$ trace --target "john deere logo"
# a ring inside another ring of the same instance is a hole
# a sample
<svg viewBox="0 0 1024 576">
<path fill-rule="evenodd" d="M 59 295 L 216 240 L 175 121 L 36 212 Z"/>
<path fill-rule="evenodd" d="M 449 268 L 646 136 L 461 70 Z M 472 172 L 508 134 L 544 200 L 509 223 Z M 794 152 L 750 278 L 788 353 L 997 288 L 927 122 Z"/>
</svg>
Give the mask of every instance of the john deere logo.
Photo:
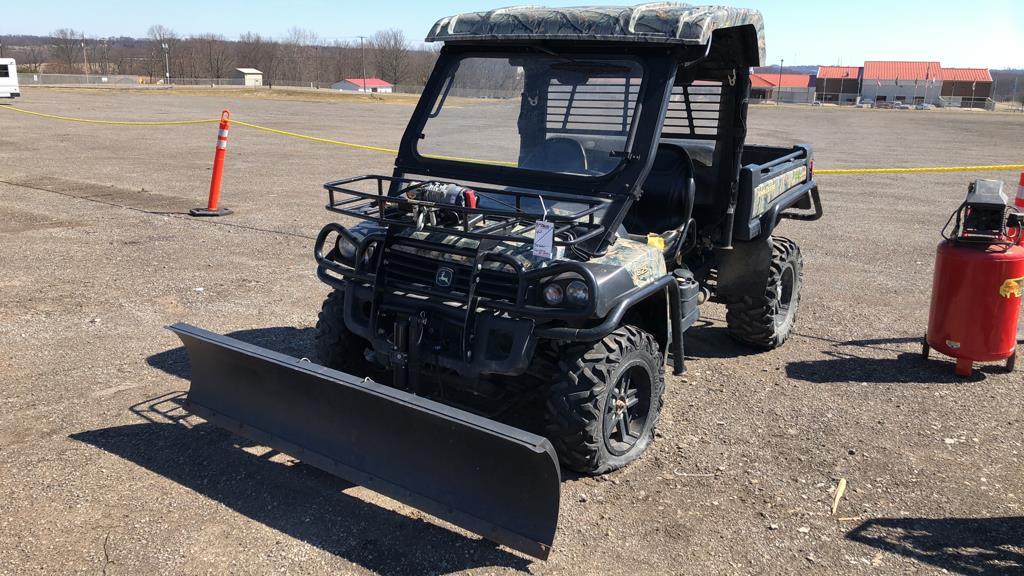
<svg viewBox="0 0 1024 576">
<path fill-rule="evenodd" d="M 435 278 L 435 283 L 438 287 L 445 288 L 450 288 L 454 277 L 454 269 L 447 267 L 440 267 L 437 271 Z"/>
</svg>

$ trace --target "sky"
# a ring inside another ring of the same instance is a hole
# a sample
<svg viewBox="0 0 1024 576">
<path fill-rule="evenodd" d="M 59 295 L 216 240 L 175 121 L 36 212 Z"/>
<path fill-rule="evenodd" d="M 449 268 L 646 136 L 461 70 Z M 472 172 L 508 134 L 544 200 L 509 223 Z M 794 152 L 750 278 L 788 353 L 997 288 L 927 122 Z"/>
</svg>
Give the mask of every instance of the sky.
<svg viewBox="0 0 1024 576">
<path fill-rule="evenodd" d="M 744 0 L 737 2 L 719 0 L 715 3 L 760 9 L 765 19 L 768 66 L 784 60 L 786 65 L 861 65 L 864 60 L 936 60 L 949 67 L 1024 68 L 1024 0 L 942 0 L 778 1 Z M 515 0 L 437 0 L 416 2 L 411 0 L 214 0 L 115 1 L 38 0 L 5 2 L 0 14 L 0 35 L 15 34 L 45 35 L 59 28 L 72 28 L 94 39 L 109 36 L 144 36 L 150 25 L 161 24 L 184 36 L 213 32 L 232 38 L 249 31 L 282 39 L 292 27 L 307 29 L 327 40 L 351 40 L 389 27 L 403 30 L 411 41 L 420 42 L 436 19 L 455 13 L 489 9 L 515 4 Z M 523 0 L 517 3 L 563 6 L 586 4 L 613 4 L 617 0 Z"/>
</svg>

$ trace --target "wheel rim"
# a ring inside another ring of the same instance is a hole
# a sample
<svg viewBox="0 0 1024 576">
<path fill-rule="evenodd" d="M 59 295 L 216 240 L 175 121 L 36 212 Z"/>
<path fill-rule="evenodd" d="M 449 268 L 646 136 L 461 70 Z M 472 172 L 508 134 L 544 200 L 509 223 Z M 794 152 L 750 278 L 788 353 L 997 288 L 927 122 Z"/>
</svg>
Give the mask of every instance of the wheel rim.
<svg viewBox="0 0 1024 576">
<path fill-rule="evenodd" d="M 651 377 L 647 369 L 641 362 L 637 361 L 630 364 L 620 371 L 619 375 L 606 400 L 604 419 L 604 439 L 608 451 L 617 456 L 625 454 L 635 447 L 645 433 L 649 412 L 651 396 Z"/>
<path fill-rule="evenodd" d="M 778 283 L 777 290 L 777 300 L 775 316 L 776 324 L 780 325 L 786 322 L 790 315 L 792 308 L 796 276 L 792 266 L 786 266 L 783 270 Z"/>
</svg>

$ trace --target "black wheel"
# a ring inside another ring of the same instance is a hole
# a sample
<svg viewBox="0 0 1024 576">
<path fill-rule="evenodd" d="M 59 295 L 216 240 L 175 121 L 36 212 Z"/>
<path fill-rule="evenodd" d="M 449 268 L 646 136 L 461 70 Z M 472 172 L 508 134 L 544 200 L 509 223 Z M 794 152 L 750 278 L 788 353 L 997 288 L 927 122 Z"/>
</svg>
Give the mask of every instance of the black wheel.
<svg viewBox="0 0 1024 576">
<path fill-rule="evenodd" d="M 727 323 L 730 334 L 739 341 L 763 349 L 773 349 L 782 345 L 789 337 L 795 324 L 799 305 L 803 261 L 799 246 L 789 239 L 778 237 L 772 239 L 773 251 L 766 288 L 763 293 L 744 295 L 727 299 Z"/>
<path fill-rule="evenodd" d="M 344 291 L 336 290 L 328 295 L 322 306 L 316 326 L 315 342 L 317 357 L 322 365 L 342 371 L 354 371 L 358 374 L 366 371 L 370 367 L 364 355 L 369 344 L 363 339 L 350 332 L 344 322 Z"/>
<path fill-rule="evenodd" d="M 595 343 L 566 348 L 561 351 L 558 374 L 547 403 L 547 433 L 564 465 L 575 471 L 588 474 L 600 474 L 623 467 L 639 457 L 651 442 L 655 425 L 661 410 L 665 383 L 662 357 L 657 342 L 651 334 L 627 324 Z"/>
</svg>

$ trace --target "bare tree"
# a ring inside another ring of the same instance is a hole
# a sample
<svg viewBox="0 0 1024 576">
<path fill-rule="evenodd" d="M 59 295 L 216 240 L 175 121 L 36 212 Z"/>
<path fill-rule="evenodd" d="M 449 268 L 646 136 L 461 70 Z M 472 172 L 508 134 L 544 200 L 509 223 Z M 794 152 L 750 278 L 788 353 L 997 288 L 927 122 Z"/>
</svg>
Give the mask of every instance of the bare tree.
<svg viewBox="0 0 1024 576">
<path fill-rule="evenodd" d="M 216 34 L 206 34 L 198 37 L 199 42 L 202 44 L 202 56 L 205 62 L 206 76 L 211 79 L 227 77 L 230 67 L 230 62 L 231 56 L 230 49 L 224 37 Z"/>
<path fill-rule="evenodd" d="M 76 71 L 76 68 L 80 60 L 82 39 L 82 34 L 73 29 L 67 28 L 61 28 L 51 33 L 51 41 L 50 52 L 56 63 L 57 72 L 62 73 L 72 73 Z"/>
<path fill-rule="evenodd" d="M 38 73 L 42 70 L 42 65 L 47 61 L 48 53 L 46 46 L 29 46 L 22 51 L 20 57 L 19 65 L 26 72 Z"/>
<path fill-rule="evenodd" d="M 409 63 L 409 44 L 401 30 L 391 29 L 376 32 L 371 43 L 374 64 L 379 77 L 393 84 L 398 84 L 404 80 L 408 71 Z"/>
</svg>

